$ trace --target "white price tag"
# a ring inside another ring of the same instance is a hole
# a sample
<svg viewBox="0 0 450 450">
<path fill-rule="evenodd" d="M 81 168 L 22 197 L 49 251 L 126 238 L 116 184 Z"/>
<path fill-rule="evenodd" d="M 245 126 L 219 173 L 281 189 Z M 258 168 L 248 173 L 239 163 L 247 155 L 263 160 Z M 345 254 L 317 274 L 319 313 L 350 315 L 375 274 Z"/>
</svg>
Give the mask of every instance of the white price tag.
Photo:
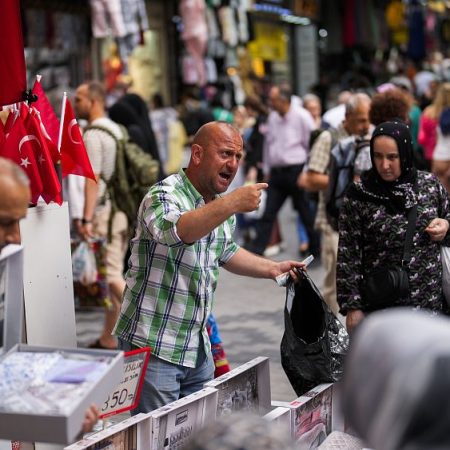
<svg viewBox="0 0 450 450">
<path fill-rule="evenodd" d="M 100 418 L 106 418 L 135 408 L 138 402 L 150 355 L 150 347 L 134 350 L 124 353 L 124 372 L 122 380 L 110 394 L 102 406 L 100 413 Z"/>
</svg>

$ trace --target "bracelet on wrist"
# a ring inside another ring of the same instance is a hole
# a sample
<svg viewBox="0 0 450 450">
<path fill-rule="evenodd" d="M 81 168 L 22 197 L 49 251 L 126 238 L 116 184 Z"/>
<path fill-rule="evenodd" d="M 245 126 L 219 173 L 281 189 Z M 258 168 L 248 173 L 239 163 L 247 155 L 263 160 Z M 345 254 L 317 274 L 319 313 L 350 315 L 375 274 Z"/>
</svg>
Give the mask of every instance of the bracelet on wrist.
<svg viewBox="0 0 450 450">
<path fill-rule="evenodd" d="M 88 220 L 84 218 L 81 220 L 81 221 L 83 225 L 87 224 L 92 223 L 92 220 Z"/>
</svg>

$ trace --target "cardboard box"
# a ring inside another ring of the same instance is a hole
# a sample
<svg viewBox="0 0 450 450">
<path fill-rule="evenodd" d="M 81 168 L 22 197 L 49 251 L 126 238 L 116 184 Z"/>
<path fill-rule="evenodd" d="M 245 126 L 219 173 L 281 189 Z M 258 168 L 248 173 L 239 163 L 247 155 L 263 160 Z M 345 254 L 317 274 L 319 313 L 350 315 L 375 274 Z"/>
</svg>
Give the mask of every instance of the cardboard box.
<svg viewBox="0 0 450 450">
<path fill-rule="evenodd" d="M 86 390 L 83 395 L 75 398 L 65 413 L 56 411 L 51 413 L 44 413 L 36 408 L 36 411 L 24 413 L 25 412 L 14 411 L 14 406 L 10 406 L 8 411 L 5 411 L 4 399 L 0 397 L 0 439 L 6 439 L 33 442 L 42 442 L 64 444 L 72 443 L 80 432 L 85 412 L 92 403 L 102 405 L 107 396 L 123 377 L 123 352 L 111 350 L 83 349 L 61 348 L 37 346 L 32 346 L 24 344 L 18 344 L 1 357 L 0 361 L 16 352 L 50 353 L 55 352 L 63 352 L 68 356 L 73 355 L 81 359 L 83 355 L 112 358 L 106 368 L 102 368 L 100 375 Z M 70 397 L 70 391 L 66 394 Z"/>
<path fill-rule="evenodd" d="M 23 275 L 22 271 L 23 261 L 23 246 L 11 244 L 3 248 L 0 254 L 0 355 L 7 352 L 15 345 L 23 340 L 22 335 L 24 311 L 23 292 Z"/>
<path fill-rule="evenodd" d="M 336 411 L 333 398 L 333 383 L 320 384 L 295 400 L 291 402 L 272 402 L 272 405 L 282 408 L 289 408 L 291 411 L 291 434 L 300 448 L 315 448 L 319 446 L 334 429 L 333 416 Z"/>
<path fill-rule="evenodd" d="M 187 440 L 200 428 L 216 420 L 216 414 L 218 393 L 216 389 L 210 388 L 206 388 L 185 397 L 149 413 L 152 419 L 151 442 L 150 450 L 163 450 L 169 448 L 174 449 L 182 448 Z"/>
<path fill-rule="evenodd" d="M 279 424 L 285 428 L 292 437 L 292 428 L 291 430 L 292 422 L 292 409 L 288 407 L 277 407 L 264 416 L 263 417 L 265 420 Z"/>
<path fill-rule="evenodd" d="M 144 450 L 150 450 L 151 418 L 149 414 L 140 413 L 124 420 L 96 433 L 91 434 L 79 441 L 65 448 L 64 450 L 94 450 L 100 448 L 119 448 L 123 450 L 131 450 L 135 449 Z"/>
<path fill-rule="evenodd" d="M 209 382 L 205 383 L 205 387 L 212 387 L 218 390 L 218 402 L 217 417 L 228 415 L 236 411 L 249 411 L 261 416 L 267 414 L 271 409 L 270 371 L 269 364 L 269 359 L 266 357 L 258 357 L 250 361 L 213 380 Z"/>
</svg>

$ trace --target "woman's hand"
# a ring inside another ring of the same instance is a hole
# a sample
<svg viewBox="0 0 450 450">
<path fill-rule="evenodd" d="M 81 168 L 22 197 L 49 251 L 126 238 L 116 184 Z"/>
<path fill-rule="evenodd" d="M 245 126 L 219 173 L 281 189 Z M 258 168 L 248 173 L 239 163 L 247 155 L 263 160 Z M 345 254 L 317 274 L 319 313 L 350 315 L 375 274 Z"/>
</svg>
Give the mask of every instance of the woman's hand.
<svg viewBox="0 0 450 450">
<path fill-rule="evenodd" d="M 449 228 L 449 223 L 447 220 L 439 218 L 435 218 L 428 225 L 425 230 L 429 235 L 432 241 L 441 241 L 444 239 Z"/>
</svg>

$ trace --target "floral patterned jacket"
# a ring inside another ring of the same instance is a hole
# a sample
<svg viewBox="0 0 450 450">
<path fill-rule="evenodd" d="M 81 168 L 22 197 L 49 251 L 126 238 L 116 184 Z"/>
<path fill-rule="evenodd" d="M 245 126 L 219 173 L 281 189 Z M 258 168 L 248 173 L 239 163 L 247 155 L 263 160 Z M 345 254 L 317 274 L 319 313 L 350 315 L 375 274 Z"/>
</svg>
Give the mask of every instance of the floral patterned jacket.
<svg viewBox="0 0 450 450">
<path fill-rule="evenodd" d="M 348 310 L 365 309 L 360 294 L 360 286 L 365 276 L 378 269 L 401 265 L 405 236 L 408 223 L 406 213 L 392 213 L 383 205 L 346 197 L 341 208 L 339 220 L 339 240 L 337 264 L 337 297 L 342 313 L 346 314 Z M 433 218 L 439 217 L 450 220 L 450 199 L 445 189 L 434 175 L 426 172 L 418 171 L 417 180 L 418 204 L 417 218 L 409 267 L 410 298 L 401 299 L 391 306 L 410 306 L 420 309 L 425 308 L 434 311 L 443 311 L 444 299 L 442 291 L 442 268 L 440 252 L 440 245 L 450 246 L 450 234 L 449 231 L 442 242 L 433 242 L 424 230 Z"/>
</svg>

